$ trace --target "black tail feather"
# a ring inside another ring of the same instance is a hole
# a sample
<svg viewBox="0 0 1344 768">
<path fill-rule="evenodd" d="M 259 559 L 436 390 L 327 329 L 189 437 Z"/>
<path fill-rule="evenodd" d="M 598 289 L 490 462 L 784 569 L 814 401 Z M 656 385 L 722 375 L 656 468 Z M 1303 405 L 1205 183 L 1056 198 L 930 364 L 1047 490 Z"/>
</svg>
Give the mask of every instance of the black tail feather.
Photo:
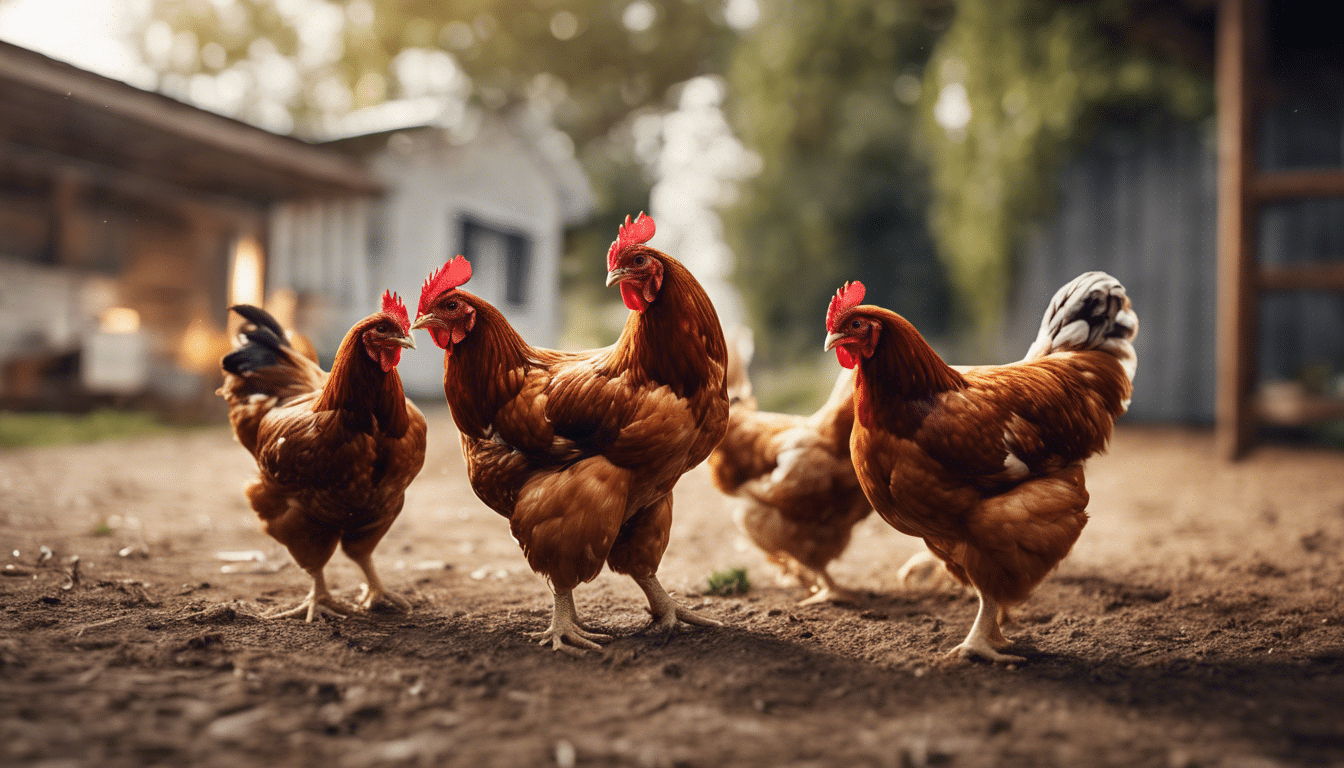
<svg viewBox="0 0 1344 768">
<path fill-rule="evenodd" d="M 244 304 L 229 307 L 247 321 L 238 332 L 245 342 L 242 346 L 225 356 L 221 362 L 223 368 L 230 373 L 240 375 L 274 365 L 282 359 L 281 349 L 290 347 L 283 329 L 272 315 L 259 307 Z"/>
</svg>

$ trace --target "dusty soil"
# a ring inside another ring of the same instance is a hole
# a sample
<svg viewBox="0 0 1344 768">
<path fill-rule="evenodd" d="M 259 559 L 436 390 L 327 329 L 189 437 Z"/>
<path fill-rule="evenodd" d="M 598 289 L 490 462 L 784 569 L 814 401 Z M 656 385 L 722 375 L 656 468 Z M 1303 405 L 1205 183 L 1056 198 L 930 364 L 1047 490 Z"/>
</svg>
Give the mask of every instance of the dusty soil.
<svg viewBox="0 0 1344 768">
<path fill-rule="evenodd" d="M 1024 607 L 1011 630 L 1028 662 L 1012 667 L 939 663 L 972 622 L 975 600 L 953 589 L 898 585 L 894 570 L 918 545 L 871 516 L 835 573 L 868 595 L 857 605 L 798 608 L 798 589 L 777 585 L 762 557 L 742 540 L 702 466 L 677 489 L 675 529 L 660 575 L 671 591 L 726 626 L 662 637 L 640 634 L 648 615 L 631 581 L 608 573 L 576 592 L 582 617 L 619 637 L 602 652 L 578 660 L 531 645 L 522 634 L 545 628 L 551 603 L 544 583 L 527 569 L 502 520 L 476 501 L 465 482 L 451 422 L 440 412 L 431 414 L 431 454 L 403 515 L 375 555 L 389 585 L 411 598 L 414 613 L 360 616 L 341 621 L 263 620 L 259 613 L 300 600 L 309 585 L 284 551 L 263 535 L 240 493 L 255 467 L 224 428 L 93 445 L 0 452 L 0 723 L 0 764 L 43 766 L 547 766 L 1226 766 L 1344 765 L 1344 453 L 1271 445 L 1235 467 L 1217 462 L 1208 434 L 1169 429 L 1121 428 L 1110 452 L 1088 466 L 1093 518 L 1073 554 Z M 708 572 L 746 566 L 755 586 L 746 597 L 700 596 Z M 355 594 L 359 572 L 338 553 L 327 572 L 339 595 Z M 220 555 L 250 551 L 255 559 L 233 562 Z"/>
</svg>

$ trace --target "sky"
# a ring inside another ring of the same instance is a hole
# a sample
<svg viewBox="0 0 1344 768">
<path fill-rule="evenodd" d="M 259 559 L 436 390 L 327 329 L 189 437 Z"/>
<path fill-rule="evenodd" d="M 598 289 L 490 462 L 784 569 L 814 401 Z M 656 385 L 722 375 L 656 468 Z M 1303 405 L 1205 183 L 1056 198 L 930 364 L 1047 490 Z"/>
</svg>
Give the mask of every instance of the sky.
<svg viewBox="0 0 1344 768">
<path fill-rule="evenodd" d="M 154 73 L 141 62 L 137 52 L 127 37 L 138 14 L 144 12 L 146 3 L 141 0 L 0 0 L 0 40 L 31 49 L 82 68 L 144 87 L 153 87 Z"/>
</svg>

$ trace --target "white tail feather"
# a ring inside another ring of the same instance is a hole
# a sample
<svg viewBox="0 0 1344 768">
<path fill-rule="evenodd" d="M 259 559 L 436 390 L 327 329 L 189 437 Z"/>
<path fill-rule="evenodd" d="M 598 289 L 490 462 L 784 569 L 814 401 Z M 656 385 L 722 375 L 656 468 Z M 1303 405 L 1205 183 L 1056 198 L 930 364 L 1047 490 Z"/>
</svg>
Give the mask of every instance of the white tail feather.
<svg viewBox="0 0 1344 768">
<path fill-rule="evenodd" d="M 1109 352 L 1119 360 L 1132 383 L 1137 365 L 1137 356 L 1132 344 L 1140 324 L 1122 284 L 1106 272 L 1094 271 L 1082 274 L 1059 289 L 1052 299 L 1043 318 L 1038 335 L 1028 351 L 1025 361 L 1064 351 L 1100 350 Z"/>
</svg>

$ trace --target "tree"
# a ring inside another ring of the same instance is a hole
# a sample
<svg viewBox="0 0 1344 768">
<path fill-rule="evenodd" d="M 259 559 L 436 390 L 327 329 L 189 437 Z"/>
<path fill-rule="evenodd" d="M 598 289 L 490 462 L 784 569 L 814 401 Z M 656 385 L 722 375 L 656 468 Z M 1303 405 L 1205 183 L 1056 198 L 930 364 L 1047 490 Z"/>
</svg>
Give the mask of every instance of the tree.
<svg viewBox="0 0 1344 768">
<path fill-rule="evenodd" d="M 923 219 L 927 201 L 927 170 L 914 149 L 922 68 L 939 27 L 939 12 L 916 3 L 857 0 L 772 0 L 763 5 L 760 22 L 736 46 L 729 69 L 730 111 L 743 142 L 763 157 L 763 172 L 745 185 L 741 201 L 724 216 L 737 259 L 739 280 L 758 325 L 758 349 L 764 359 L 779 363 L 820 348 L 828 299 L 845 280 L 863 279 L 871 301 L 893 307 L 935 334 L 948 327 L 946 285 Z"/>
<path fill-rule="evenodd" d="M 267 115 L 247 114 L 273 101 L 293 115 L 296 134 L 317 135 L 322 117 L 425 89 L 417 80 L 426 68 L 443 70 L 438 87 L 498 108 L 547 90 L 560 94 L 556 121 L 580 147 L 603 134 L 634 109 L 661 100 L 667 87 L 701 73 L 719 70 L 733 34 L 714 0 L 460 0 L 153 0 L 143 36 L 146 57 L 162 71 L 165 91 L 209 91 L 208 81 L 224 78 L 242 117 L 268 123 Z M 467 78 L 454 78 L 454 67 Z"/>
<path fill-rule="evenodd" d="M 1183 61 L 1126 40 L 1127 31 L 1144 28 L 1171 29 L 1183 26 L 1180 5 L 1112 0 L 1079 3 L 1065 0 L 959 0 L 953 23 L 939 40 L 924 75 L 923 137 L 930 152 L 933 192 L 930 222 L 957 294 L 969 312 L 969 325 L 983 338 L 992 334 L 1011 286 L 1016 252 L 1026 232 L 1054 208 L 1059 173 L 1070 154 L 1088 138 L 1098 122 L 1123 111 L 1161 109 L 1188 120 L 1207 115 L 1213 106 L 1210 81 Z"/>
</svg>

